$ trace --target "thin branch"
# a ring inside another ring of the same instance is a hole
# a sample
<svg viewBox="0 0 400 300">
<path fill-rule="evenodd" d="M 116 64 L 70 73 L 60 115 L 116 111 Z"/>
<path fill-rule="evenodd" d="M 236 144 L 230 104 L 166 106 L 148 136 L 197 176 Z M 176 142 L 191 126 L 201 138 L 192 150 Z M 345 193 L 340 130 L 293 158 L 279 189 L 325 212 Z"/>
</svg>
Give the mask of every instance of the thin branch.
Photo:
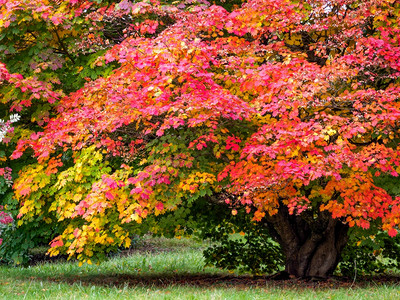
<svg viewBox="0 0 400 300">
<path fill-rule="evenodd" d="M 55 34 L 57 38 L 59 44 L 63 50 L 65 55 L 71 60 L 73 64 L 75 64 L 75 60 L 73 58 L 69 53 L 65 45 L 61 39 L 58 33 L 57 29 L 54 29 Z"/>
</svg>

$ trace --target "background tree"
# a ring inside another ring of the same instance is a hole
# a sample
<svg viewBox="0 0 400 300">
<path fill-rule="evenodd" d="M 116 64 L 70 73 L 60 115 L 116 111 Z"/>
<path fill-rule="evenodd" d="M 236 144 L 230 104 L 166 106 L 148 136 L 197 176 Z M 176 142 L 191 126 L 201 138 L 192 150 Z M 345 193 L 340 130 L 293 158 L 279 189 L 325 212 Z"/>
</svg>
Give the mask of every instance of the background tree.
<svg viewBox="0 0 400 300">
<path fill-rule="evenodd" d="M 58 56 L 71 63 L 59 72 L 39 71 L 40 76 L 55 76 L 66 94 L 49 113 L 43 128 L 19 138 L 11 159 L 20 159 L 31 150 L 36 161 L 24 166 L 14 184 L 14 196 L 19 202 L 18 226 L 39 220 L 62 223 L 62 231 L 51 243 L 50 255 L 65 253 L 84 262 L 101 259 L 106 251 L 130 243 L 130 235 L 166 224 L 154 218 L 182 212 L 186 217 L 195 212 L 189 223 L 175 223 L 175 234 L 196 224 L 202 217 L 212 219 L 212 214 L 197 209 L 205 202 L 231 211 L 232 216 L 245 211 L 251 217 L 255 227 L 245 226 L 248 238 L 263 235 L 268 256 L 278 248 L 284 253 L 285 273 L 297 277 L 326 277 L 334 272 L 352 227 L 387 231 L 390 236 L 396 236 L 399 222 L 399 198 L 396 193 L 382 188 L 378 178 L 394 183 L 399 173 L 399 8 L 399 1 L 287 1 L 251 0 L 239 5 L 210 6 L 206 1 L 176 3 L 142 2 L 101 3 L 86 1 L 66 1 L 53 3 L 13 1 L 3 5 L 2 30 L 6 36 L 14 34 L 9 28 L 27 15 L 50 33 L 46 42 Z M 88 83 L 70 83 L 71 75 L 89 70 L 88 61 L 102 69 Z M 91 46 L 82 50 L 73 43 L 78 37 L 97 38 Z M 15 53 L 23 53 L 32 38 L 26 27 L 21 33 L 25 40 Z M 28 4 L 29 11 L 14 8 Z M 54 26 L 67 32 L 61 36 Z"/>
</svg>

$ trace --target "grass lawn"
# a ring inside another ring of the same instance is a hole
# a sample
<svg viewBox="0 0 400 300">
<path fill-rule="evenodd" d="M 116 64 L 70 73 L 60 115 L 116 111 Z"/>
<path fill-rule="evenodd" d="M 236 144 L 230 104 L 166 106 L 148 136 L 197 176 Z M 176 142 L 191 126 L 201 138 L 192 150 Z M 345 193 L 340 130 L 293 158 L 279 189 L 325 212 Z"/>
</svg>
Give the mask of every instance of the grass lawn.
<svg viewBox="0 0 400 300">
<path fill-rule="evenodd" d="M 19 267 L 0 266 L 0 299 L 149 299 L 294 299 L 400 299 L 400 277 L 398 284 L 396 278 L 371 280 L 358 282 L 336 280 L 332 279 L 322 283 L 290 280 L 280 282 L 246 276 L 240 276 L 210 267 L 203 268 L 202 245 L 187 240 L 150 239 L 127 255 L 120 255 L 98 265 L 85 265 L 80 268 L 76 262 L 45 262 L 25 268 Z"/>
</svg>

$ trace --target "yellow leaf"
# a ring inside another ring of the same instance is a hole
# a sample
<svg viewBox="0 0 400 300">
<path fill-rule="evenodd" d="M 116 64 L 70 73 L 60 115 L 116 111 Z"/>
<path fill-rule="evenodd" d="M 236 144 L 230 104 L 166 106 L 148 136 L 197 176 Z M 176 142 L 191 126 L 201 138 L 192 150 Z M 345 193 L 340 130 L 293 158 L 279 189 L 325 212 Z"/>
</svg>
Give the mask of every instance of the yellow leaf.
<svg viewBox="0 0 400 300">
<path fill-rule="evenodd" d="M 125 248 L 129 248 L 131 244 L 131 239 L 130 238 L 126 238 L 124 242 L 124 244 Z"/>
<path fill-rule="evenodd" d="M 82 195 L 80 194 L 75 194 L 73 198 L 73 201 L 76 202 L 80 201 L 82 199 Z"/>
<path fill-rule="evenodd" d="M 142 218 L 137 214 L 135 213 L 131 215 L 131 219 L 135 221 L 140 224 L 142 222 Z"/>
</svg>

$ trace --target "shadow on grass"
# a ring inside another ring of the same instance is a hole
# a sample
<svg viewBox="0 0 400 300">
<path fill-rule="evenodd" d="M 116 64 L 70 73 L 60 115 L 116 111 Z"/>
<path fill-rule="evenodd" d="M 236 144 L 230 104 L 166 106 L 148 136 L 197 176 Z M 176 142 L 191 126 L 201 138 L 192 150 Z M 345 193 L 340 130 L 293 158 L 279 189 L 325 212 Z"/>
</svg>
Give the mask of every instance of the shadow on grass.
<svg viewBox="0 0 400 300">
<path fill-rule="evenodd" d="M 400 276 L 377 276 L 360 278 L 356 281 L 350 278 L 338 277 L 333 277 L 323 281 L 315 281 L 303 279 L 273 280 L 268 277 L 262 276 L 255 277 L 248 275 L 236 276 L 238 275 L 193 274 L 157 274 L 152 275 L 112 274 L 61 276 L 50 277 L 44 278 L 30 277 L 31 280 L 44 280 L 55 283 L 80 284 L 85 286 L 124 287 L 166 288 L 172 286 L 207 288 L 217 287 L 243 289 L 251 287 L 272 287 L 288 289 L 322 289 L 359 288 L 375 286 L 390 286 L 400 288 Z"/>
<path fill-rule="evenodd" d="M 265 286 L 266 282 L 266 278 L 254 278 L 250 276 L 238 276 L 206 274 L 165 274 L 143 275 L 121 274 L 117 274 L 113 275 L 80 276 L 68 277 L 47 278 L 48 281 L 61 282 L 72 284 L 79 282 L 83 285 L 116 286 L 116 287 L 127 286 L 156 287 L 161 288 L 171 286 L 210 287 L 211 286 L 241 286 L 245 287 L 256 286 Z"/>
</svg>

